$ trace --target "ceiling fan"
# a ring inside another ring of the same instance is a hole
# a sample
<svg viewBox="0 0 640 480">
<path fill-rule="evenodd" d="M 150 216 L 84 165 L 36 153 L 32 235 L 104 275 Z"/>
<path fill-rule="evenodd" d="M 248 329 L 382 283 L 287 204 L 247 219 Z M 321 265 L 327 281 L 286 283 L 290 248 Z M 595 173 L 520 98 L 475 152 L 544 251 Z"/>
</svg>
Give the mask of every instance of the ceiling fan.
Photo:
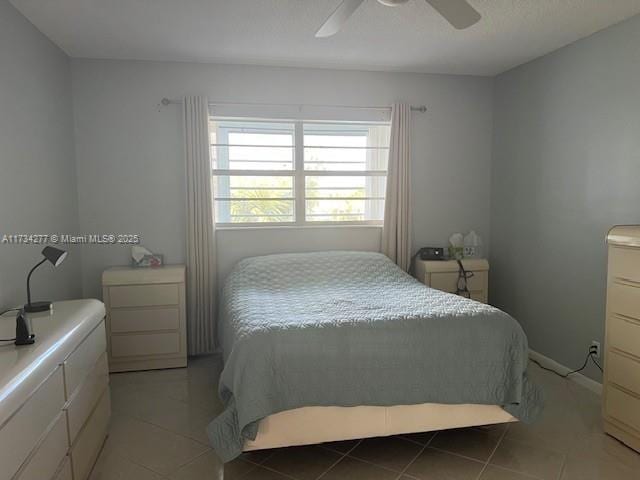
<svg viewBox="0 0 640 480">
<path fill-rule="evenodd" d="M 481 15 L 465 0 L 425 0 L 456 29 L 465 29 L 480 21 Z M 316 33 L 315 37 L 328 37 L 337 33 L 355 11 L 365 0 L 344 0 L 328 18 Z M 406 3 L 409 0 L 376 0 L 381 4 L 392 7 Z"/>
</svg>

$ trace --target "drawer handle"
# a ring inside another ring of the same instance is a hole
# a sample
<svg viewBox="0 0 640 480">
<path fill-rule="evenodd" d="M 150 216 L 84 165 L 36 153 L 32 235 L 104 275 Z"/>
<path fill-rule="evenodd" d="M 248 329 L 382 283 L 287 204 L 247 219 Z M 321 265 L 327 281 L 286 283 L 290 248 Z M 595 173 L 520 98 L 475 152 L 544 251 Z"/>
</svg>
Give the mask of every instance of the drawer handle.
<svg viewBox="0 0 640 480">
<path fill-rule="evenodd" d="M 640 326 L 640 319 L 639 319 L 622 314 L 614 312 L 613 316 L 619 319 L 635 325 Z"/>
<path fill-rule="evenodd" d="M 623 277 L 615 277 L 615 283 L 622 284 L 620 285 L 630 286 L 636 288 L 640 288 L 640 282 L 636 281 Z"/>
<path fill-rule="evenodd" d="M 615 346 L 611 345 L 611 353 L 615 353 L 617 356 L 622 357 L 640 364 L 640 357 L 637 356 L 626 351 L 621 350 Z"/>
<path fill-rule="evenodd" d="M 640 396 L 639 394 L 628 389 L 614 382 L 609 382 L 609 385 L 614 388 L 627 395 L 637 400 L 640 400 Z"/>
</svg>

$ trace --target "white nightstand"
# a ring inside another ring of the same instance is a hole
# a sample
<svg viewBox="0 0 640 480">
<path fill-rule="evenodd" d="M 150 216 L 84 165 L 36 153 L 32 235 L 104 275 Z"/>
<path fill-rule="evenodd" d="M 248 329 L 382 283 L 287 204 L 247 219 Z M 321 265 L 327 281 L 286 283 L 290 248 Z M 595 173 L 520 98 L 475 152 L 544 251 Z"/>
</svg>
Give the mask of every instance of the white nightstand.
<svg viewBox="0 0 640 480">
<path fill-rule="evenodd" d="M 106 270 L 102 275 L 103 295 L 106 310 L 109 362 L 110 372 L 182 367 L 187 366 L 185 291 L 185 265 L 170 265 L 157 268 L 142 268 L 116 267 Z"/>
<path fill-rule="evenodd" d="M 447 260 L 425 261 L 416 258 L 414 271 L 416 278 L 423 283 L 432 288 L 452 293 L 456 293 L 459 274 L 459 266 L 456 260 Z M 462 263 L 466 271 L 474 274 L 467 280 L 467 285 L 472 299 L 485 303 L 488 303 L 488 278 L 489 264 L 486 259 L 463 259 Z"/>
</svg>

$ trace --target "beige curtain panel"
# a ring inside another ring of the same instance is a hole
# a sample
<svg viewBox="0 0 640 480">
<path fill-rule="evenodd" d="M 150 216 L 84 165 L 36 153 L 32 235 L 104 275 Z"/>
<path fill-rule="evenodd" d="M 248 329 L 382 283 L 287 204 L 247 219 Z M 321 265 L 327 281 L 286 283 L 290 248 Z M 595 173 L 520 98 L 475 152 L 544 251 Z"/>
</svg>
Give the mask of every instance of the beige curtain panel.
<svg viewBox="0 0 640 480">
<path fill-rule="evenodd" d="M 409 271 L 411 260 L 411 210 L 410 206 L 411 192 L 410 153 L 411 107 L 407 104 L 394 104 L 392 108 L 392 118 L 385 205 L 382 244 L 382 252 L 386 255 L 404 270 Z"/>
<path fill-rule="evenodd" d="M 215 351 L 216 331 L 216 261 L 215 226 L 213 206 L 211 165 L 208 126 L 208 101 L 206 97 L 196 96 L 186 96 L 183 103 L 186 171 L 187 215 L 187 333 L 188 354 L 193 355 L 208 353 Z"/>
</svg>

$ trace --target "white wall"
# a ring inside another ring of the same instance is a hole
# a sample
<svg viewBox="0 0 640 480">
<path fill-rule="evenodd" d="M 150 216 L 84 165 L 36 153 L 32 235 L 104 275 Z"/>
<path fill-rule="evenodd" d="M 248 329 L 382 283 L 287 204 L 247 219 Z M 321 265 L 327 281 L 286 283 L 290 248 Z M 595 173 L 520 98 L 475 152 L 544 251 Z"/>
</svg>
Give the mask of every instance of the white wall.
<svg viewBox="0 0 640 480">
<path fill-rule="evenodd" d="M 430 110 L 425 114 L 415 113 L 413 134 L 414 226 L 415 246 L 444 243 L 452 231 L 475 229 L 488 240 L 489 233 L 490 171 L 492 117 L 491 80 L 487 78 L 388 73 L 174 63 L 86 60 L 72 60 L 72 67 L 77 146 L 80 222 L 81 231 L 97 232 L 140 233 L 146 247 L 165 254 L 167 262 L 183 262 L 185 249 L 183 149 L 180 106 L 173 105 L 158 111 L 157 105 L 162 97 L 179 98 L 186 94 L 207 94 L 210 99 L 222 101 L 367 105 L 388 105 L 398 100 L 427 105 Z M 336 228 L 322 229 L 219 231 L 218 255 L 223 278 L 235 261 L 244 256 L 282 251 L 345 248 L 378 249 L 380 229 Z M 99 295 L 100 273 L 107 266 L 128 263 L 128 247 L 84 247 L 83 281 L 86 295 Z"/>
<path fill-rule="evenodd" d="M 5 0 L 0 1 L 0 237 L 4 234 L 76 232 L 78 213 L 73 141 L 70 67 L 68 58 Z M 12 307 L 26 302 L 25 280 L 29 269 L 42 258 L 39 252 L 43 246 L 0 244 L 0 309 Z M 51 265 L 43 265 L 32 278 L 33 300 L 56 300 L 80 296 L 80 250 L 71 249 L 68 259 L 54 271 Z"/>
<path fill-rule="evenodd" d="M 492 301 L 519 319 L 527 333 L 531 347 L 565 365 L 577 368 L 581 365 L 591 340 L 603 341 L 606 282 L 606 233 L 613 224 L 640 223 L 640 29 L 640 15 L 498 77 L 495 83 L 495 114 L 492 211 Z M 599 380 L 599 372 L 591 366 L 588 375 Z"/>
</svg>

